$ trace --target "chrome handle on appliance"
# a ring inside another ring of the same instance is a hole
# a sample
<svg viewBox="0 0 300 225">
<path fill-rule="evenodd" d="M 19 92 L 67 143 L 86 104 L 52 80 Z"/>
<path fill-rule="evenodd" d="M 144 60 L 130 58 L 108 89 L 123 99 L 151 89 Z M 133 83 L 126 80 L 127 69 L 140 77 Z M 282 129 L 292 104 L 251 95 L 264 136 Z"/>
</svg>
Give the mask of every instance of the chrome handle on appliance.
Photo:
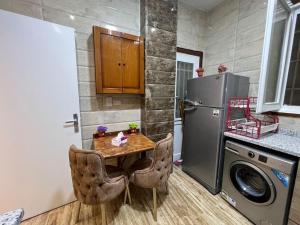
<svg viewBox="0 0 300 225">
<path fill-rule="evenodd" d="M 197 106 L 200 104 L 198 102 L 189 100 L 184 100 L 184 103 L 186 103 L 192 107 L 186 108 L 184 108 L 184 111 L 189 112 L 187 111 L 192 111 L 196 109 L 196 105 Z"/>
<path fill-rule="evenodd" d="M 238 151 L 228 147 L 225 147 L 225 150 L 227 150 L 234 154 L 239 155 L 239 152 Z"/>
<path fill-rule="evenodd" d="M 195 106 L 188 108 L 184 108 L 184 111 L 187 112 L 195 110 L 197 108 Z"/>
<path fill-rule="evenodd" d="M 188 100 L 184 100 L 184 103 L 186 103 L 190 105 L 195 106 L 199 105 L 199 103 L 195 101 Z"/>
<path fill-rule="evenodd" d="M 75 120 L 67 121 L 66 120 L 65 124 L 73 124 L 74 128 L 74 132 L 76 133 L 79 132 L 79 126 L 78 115 L 77 114 L 73 114 L 73 119 Z"/>
</svg>

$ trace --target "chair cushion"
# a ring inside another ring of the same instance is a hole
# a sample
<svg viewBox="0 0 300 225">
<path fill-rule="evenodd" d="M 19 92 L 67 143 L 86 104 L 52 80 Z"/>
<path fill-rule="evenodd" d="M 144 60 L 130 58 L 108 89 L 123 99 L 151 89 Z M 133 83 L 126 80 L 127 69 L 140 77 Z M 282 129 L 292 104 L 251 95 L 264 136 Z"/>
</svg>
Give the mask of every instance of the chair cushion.
<svg viewBox="0 0 300 225">
<path fill-rule="evenodd" d="M 22 209 L 18 209 L 13 211 L 12 211 L 2 214 L 0 214 L 0 224 L 3 225 L 18 225 L 20 224 L 24 214 L 24 210 Z"/>
<path fill-rule="evenodd" d="M 157 142 L 156 146 L 154 150 L 153 159 L 153 163 L 149 159 L 145 161 L 137 161 L 131 168 L 130 172 L 134 171 L 131 175 L 129 180 L 134 184 L 141 187 L 148 188 L 158 187 L 162 186 L 166 186 L 168 179 L 172 169 L 173 142 L 173 138 L 171 134 L 168 134 L 167 138 Z"/>
</svg>

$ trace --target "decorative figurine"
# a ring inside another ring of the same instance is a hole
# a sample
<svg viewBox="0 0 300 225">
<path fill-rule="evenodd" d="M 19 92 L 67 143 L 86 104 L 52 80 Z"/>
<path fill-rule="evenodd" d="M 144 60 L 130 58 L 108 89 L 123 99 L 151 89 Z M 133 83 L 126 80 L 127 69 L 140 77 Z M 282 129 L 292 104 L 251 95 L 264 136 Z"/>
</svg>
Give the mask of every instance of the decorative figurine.
<svg viewBox="0 0 300 225">
<path fill-rule="evenodd" d="M 204 69 L 200 67 L 201 68 L 196 69 L 196 71 L 198 75 L 198 77 L 202 77 L 204 74 Z"/>
<path fill-rule="evenodd" d="M 225 73 L 226 72 L 228 68 L 223 64 L 220 64 L 218 68 L 218 73 L 221 74 Z"/>
</svg>

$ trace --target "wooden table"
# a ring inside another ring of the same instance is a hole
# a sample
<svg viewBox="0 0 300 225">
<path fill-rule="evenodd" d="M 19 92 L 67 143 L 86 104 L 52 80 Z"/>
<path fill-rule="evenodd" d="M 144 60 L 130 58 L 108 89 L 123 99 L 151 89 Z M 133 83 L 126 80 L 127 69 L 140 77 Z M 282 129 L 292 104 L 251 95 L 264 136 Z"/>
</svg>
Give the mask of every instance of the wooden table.
<svg viewBox="0 0 300 225">
<path fill-rule="evenodd" d="M 113 158 L 130 155 L 131 154 L 143 152 L 151 150 L 153 150 L 155 146 L 155 143 L 141 133 L 138 133 L 134 134 L 129 134 L 127 143 L 124 144 L 119 147 L 115 146 L 114 147 L 111 143 L 112 138 L 116 137 L 116 135 L 107 136 L 98 138 L 94 138 L 94 146 L 95 150 L 100 152 L 104 157 L 106 159 Z"/>
</svg>

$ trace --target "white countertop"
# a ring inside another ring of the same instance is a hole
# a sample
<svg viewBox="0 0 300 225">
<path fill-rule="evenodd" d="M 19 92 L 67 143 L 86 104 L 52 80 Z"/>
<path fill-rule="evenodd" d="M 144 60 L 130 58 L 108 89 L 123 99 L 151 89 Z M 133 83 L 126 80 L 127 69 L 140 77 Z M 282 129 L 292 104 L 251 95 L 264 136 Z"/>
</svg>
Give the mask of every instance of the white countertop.
<svg viewBox="0 0 300 225">
<path fill-rule="evenodd" d="M 225 136 L 229 137 L 243 141 L 253 144 L 271 149 L 291 155 L 296 156 L 300 158 L 300 136 L 295 132 L 286 132 L 288 131 L 283 132 L 279 131 L 279 133 L 273 133 L 263 136 L 259 139 L 254 139 L 239 135 L 233 133 L 227 132 L 224 133 Z"/>
</svg>

